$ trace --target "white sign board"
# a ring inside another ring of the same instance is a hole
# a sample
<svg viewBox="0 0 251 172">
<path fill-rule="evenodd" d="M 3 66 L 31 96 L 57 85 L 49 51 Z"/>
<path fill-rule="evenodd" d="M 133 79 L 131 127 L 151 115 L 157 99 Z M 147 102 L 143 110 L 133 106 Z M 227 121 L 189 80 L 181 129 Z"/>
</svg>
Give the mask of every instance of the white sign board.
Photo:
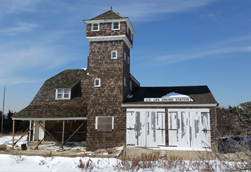
<svg viewBox="0 0 251 172">
<path fill-rule="evenodd" d="M 168 95 L 163 96 L 160 98 L 144 98 L 144 102 L 191 102 L 194 100 L 189 97 L 189 96 L 177 93 L 171 92 L 173 93 L 166 94 Z"/>
</svg>

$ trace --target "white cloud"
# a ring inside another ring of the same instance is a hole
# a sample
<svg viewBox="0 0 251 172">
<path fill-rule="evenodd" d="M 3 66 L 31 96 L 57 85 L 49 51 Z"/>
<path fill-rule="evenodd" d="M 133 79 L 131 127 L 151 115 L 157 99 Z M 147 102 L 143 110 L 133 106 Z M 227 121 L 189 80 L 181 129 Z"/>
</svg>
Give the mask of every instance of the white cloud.
<svg viewBox="0 0 251 172">
<path fill-rule="evenodd" d="M 0 29 L 0 33 L 6 34 L 8 35 L 12 35 L 12 36 L 17 34 L 25 32 L 29 32 L 38 27 L 38 25 L 36 24 L 24 22 L 18 22 L 17 21 L 16 26 L 2 29 Z"/>
</svg>

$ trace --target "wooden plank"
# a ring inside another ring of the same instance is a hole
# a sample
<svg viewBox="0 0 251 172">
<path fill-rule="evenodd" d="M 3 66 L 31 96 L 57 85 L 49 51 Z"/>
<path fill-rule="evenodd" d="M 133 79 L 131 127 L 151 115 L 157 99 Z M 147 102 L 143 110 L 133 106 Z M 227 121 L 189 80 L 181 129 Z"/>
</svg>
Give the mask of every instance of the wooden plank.
<svg viewBox="0 0 251 172">
<path fill-rule="evenodd" d="M 62 136 L 62 150 L 63 148 L 64 143 L 64 139 L 65 125 L 65 119 L 63 122 Z"/>
<path fill-rule="evenodd" d="M 13 140 L 12 145 L 12 149 L 14 149 L 14 142 L 15 128 L 15 120 L 13 120 L 13 124 L 12 135 L 12 142 Z"/>
</svg>

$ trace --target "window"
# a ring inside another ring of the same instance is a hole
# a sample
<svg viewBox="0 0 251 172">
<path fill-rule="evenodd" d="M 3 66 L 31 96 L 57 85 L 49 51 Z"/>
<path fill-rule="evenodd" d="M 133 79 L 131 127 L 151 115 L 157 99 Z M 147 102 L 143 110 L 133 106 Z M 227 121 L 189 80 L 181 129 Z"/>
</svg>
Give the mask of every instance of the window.
<svg viewBox="0 0 251 172">
<path fill-rule="evenodd" d="M 114 128 L 114 117 L 112 116 L 96 116 L 95 123 L 95 129 L 97 129 L 97 131 L 112 131 Z"/>
<path fill-rule="evenodd" d="M 124 52 L 124 61 L 126 61 L 126 52 Z"/>
<path fill-rule="evenodd" d="M 130 90 L 132 90 L 132 81 L 130 79 Z"/>
<path fill-rule="evenodd" d="M 129 28 L 130 27 L 126 26 L 126 32 L 129 33 Z"/>
<path fill-rule="evenodd" d="M 117 51 L 115 50 L 111 52 L 111 59 L 117 59 Z"/>
<path fill-rule="evenodd" d="M 95 78 L 94 81 L 94 87 L 100 87 L 101 86 L 101 82 L 100 78 Z"/>
<path fill-rule="evenodd" d="M 124 86 L 126 86 L 126 78 L 124 76 Z"/>
<path fill-rule="evenodd" d="M 130 35 L 131 39 L 132 41 L 133 39 L 133 34 Z"/>
<path fill-rule="evenodd" d="M 120 30 L 120 22 L 113 22 L 112 26 L 112 30 Z"/>
<path fill-rule="evenodd" d="M 99 31 L 99 23 L 93 23 L 92 26 L 92 31 Z"/>
<path fill-rule="evenodd" d="M 71 89 L 65 88 L 58 88 L 60 89 L 56 89 L 56 99 L 70 99 L 71 95 Z"/>
<path fill-rule="evenodd" d="M 130 62 L 130 58 L 131 57 L 127 56 L 127 61 L 128 65 Z"/>
</svg>

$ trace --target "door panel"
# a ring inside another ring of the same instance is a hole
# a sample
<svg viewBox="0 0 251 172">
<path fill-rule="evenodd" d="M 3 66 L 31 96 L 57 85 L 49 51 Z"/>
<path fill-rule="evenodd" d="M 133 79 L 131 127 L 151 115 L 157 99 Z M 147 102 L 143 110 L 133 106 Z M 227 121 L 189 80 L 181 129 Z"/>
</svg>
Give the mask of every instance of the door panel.
<svg viewBox="0 0 251 172">
<path fill-rule="evenodd" d="M 211 145 L 211 137 L 210 139 L 211 134 L 210 127 L 210 120 L 209 113 L 207 112 L 202 112 L 201 115 L 201 127 L 202 143 L 202 147 L 210 147 Z"/>
<path fill-rule="evenodd" d="M 177 112 L 169 112 L 168 119 L 168 123 L 169 123 L 168 127 L 169 131 L 169 146 L 177 146 Z"/>
<path fill-rule="evenodd" d="M 189 130 L 189 113 L 187 111 L 183 111 L 178 113 L 177 128 L 177 132 L 178 130 L 177 135 L 178 133 L 177 146 L 180 147 L 190 147 Z"/>
<path fill-rule="evenodd" d="M 157 112 L 156 121 L 156 146 L 164 146 L 165 144 L 165 113 L 163 112 Z"/>
<path fill-rule="evenodd" d="M 127 112 L 126 125 L 127 130 L 125 131 L 127 131 L 126 136 L 126 141 L 127 145 L 135 145 L 136 143 L 136 134 L 134 126 L 135 128 L 135 116 L 133 112 Z"/>
</svg>

